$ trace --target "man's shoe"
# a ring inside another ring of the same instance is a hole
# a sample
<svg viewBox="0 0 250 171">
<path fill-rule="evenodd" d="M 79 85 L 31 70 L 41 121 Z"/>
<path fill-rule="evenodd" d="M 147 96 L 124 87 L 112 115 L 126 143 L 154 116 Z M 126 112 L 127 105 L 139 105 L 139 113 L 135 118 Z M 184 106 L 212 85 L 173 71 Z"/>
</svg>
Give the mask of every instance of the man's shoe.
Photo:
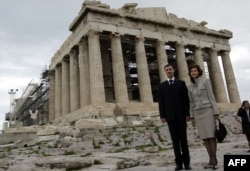
<svg viewBox="0 0 250 171">
<path fill-rule="evenodd" d="M 183 168 L 183 167 L 178 165 L 175 167 L 175 171 L 182 170 Z"/>
<path fill-rule="evenodd" d="M 186 165 L 188 166 L 185 166 L 185 170 L 192 170 L 191 166 L 190 165 Z"/>
</svg>

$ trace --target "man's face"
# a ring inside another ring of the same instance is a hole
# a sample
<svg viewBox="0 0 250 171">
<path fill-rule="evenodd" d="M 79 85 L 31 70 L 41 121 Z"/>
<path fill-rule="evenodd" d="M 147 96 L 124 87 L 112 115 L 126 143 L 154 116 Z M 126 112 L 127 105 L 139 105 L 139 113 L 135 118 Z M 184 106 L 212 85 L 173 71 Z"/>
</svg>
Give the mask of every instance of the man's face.
<svg viewBox="0 0 250 171">
<path fill-rule="evenodd" d="M 172 66 L 168 66 L 166 67 L 165 68 L 165 74 L 166 74 L 168 78 L 170 78 L 174 77 L 174 70 Z"/>
</svg>

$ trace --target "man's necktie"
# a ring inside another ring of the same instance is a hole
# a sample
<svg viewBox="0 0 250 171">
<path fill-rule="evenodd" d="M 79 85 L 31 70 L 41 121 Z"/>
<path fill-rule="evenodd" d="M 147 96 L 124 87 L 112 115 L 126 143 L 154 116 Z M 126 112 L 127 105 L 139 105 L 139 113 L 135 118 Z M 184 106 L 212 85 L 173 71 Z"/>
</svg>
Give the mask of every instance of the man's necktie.
<svg viewBox="0 0 250 171">
<path fill-rule="evenodd" d="M 172 85 L 173 85 L 173 80 L 169 80 L 169 84 Z"/>
</svg>

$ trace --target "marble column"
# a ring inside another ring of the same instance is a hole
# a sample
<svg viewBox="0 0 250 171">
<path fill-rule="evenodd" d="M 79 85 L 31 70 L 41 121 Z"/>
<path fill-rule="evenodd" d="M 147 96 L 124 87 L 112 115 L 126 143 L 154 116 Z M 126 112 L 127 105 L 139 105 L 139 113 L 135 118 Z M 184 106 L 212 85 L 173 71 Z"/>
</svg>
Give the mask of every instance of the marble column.
<svg viewBox="0 0 250 171">
<path fill-rule="evenodd" d="M 232 65 L 229 54 L 229 52 L 225 51 L 223 51 L 221 57 L 223 66 L 227 87 L 229 98 L 231 103 L 241 103 L 240 96 L 238 90 L 236 81 Z"/>
<path fill-rule="evenodd" d="M 73 112 L 80 108 L 80 103 L 79 88 L 80 90 L 79 83 L 79 70 L 78 59 L 76 51 L 72 49 L 70 52 L 70 71 L 70 111 Z"/>
<path fill-rule="evenodd" d="M 194 60 L 195 64 L 199 65 L 200 67 L 203 71 L 203 76 L 206 76 L 205 71 L 204 63 L 202 62 L 204 62 L 203 59 L 202 52 L 202 48 L 198 47 L 195 47 L 194 52 Z"/>
<path fill-rule="evenodd" d="M 188 68 L 186 60 L 185 53 L 184 45 L 179 43 L 177 43 L 176 46 L 176 51 L 177 61 L 177 65 L 179 77 L 179 79 L 185 81 L 185 82 L 188 86 L 190 82 L 190 79 L 188 75 Z"/>
<path fill-rule="evenodd" d="M 105 103 L 105 99 L 104 82 L 103 77 L 102 62 L 101 57 L 100 46 L 99 33 L 92 31 L 91 30 L 88 34 L 89 55 L 89 62 L 90 80 L 90 84 L 91 104 L 104 103 Z"/>
<path fill-rule="evenodd" d="M 135 50 L 136 60 L 138 79 L 139 88 L 140 98 L 141 102 L 152 103 L 153 101 L 151 85 L 149 73 L 147 61 L 144 44 L 144 40 L 141 38 L 137 38 L 135 44 Z"/>
<path fill-rule="evenodd" d="M 70 74 L 69 65 L 69 60 L 68 58 L 64 58 L 62 61 L 62 115 L 66 115 L 66 114 L 70 113 L 70 88 L 69 81 L 70 83 L 69 72 Z"/>
<path fill-rule="evenodd" d="M 160 78 L 160 82 L 162 82 L 166 80 L 166 75 L 164 70 L 164 66 L 168 63 L 168 58 L 165 47 L 165 42 L 159 41 L 157 41 L 156 46 L 156 50 L 158 63 L 159 73 Z"/>
<path fill-rule="evenodd" d="M 215 97 L 218 103 L 226 103 L 228 102 L 227 97 L 226 91 L 224 83 L 222 74 L 219 63 L 218 56 L 218 51 L 214 49 L 210 49 L 209 54 L 209 73 L 211 76 L 211 80 L 213 83 L 213 88 Z"/>
<path fill-rule="evenodd" d="M 111 39 L 112 58 L 112 62 L 113 76 L 115 99 L 117 103 L 126 103 L 129 101 L 128 98 L 128 94 L 126 81 L 125 72 L 125 68 L 124 63 L 122 50 L 120 36 L 118 35 L 113 35 Z"/>
<path fill-rule="evenodd" d="M 83 38 L 79 43 L 79 67 L 80 85 L 80 107 L 82 108 L 85 106 L 90 104 L 90 87 L 89 83 L 90 81 L 89 64 L 89 60 L 88 43 L 87 38 Z"/>
<path fill-rule="evenodd" d="M 56 66 L 55 71 L 55 119 L 57 119 L 61 117 L 62 113 L 62 72 L 61 65 L 59 66 L 60 65 Z"/>
<path fill-rule="evenodd" d="M 49 73 L 49 122 L 54 120 L 55 118 L 55 70 L 50 70 Z"/>
</svg>

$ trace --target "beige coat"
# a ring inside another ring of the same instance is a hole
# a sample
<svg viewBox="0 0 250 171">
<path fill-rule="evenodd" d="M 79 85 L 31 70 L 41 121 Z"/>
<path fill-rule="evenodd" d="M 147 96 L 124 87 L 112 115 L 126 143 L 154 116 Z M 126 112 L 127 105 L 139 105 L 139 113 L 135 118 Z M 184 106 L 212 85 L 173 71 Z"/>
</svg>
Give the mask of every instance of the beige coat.
<svg viewBox="0 0 250 171">
<path fill-rule="evenodd" d="M 195 84 L 193 83 L 192 82 L 188 88 L 189 97 L 190 101 L 190 117 L 193 118 L 194 116 L 194 111 L 195 111 L 206 108 L 212 108 L 214 116 L 215 114 L 219 114 L 219 112 L 214 95 L 212 89 L 211 84 L 209 79 L 201 77 L 195 79 Z"/>
</svg>

